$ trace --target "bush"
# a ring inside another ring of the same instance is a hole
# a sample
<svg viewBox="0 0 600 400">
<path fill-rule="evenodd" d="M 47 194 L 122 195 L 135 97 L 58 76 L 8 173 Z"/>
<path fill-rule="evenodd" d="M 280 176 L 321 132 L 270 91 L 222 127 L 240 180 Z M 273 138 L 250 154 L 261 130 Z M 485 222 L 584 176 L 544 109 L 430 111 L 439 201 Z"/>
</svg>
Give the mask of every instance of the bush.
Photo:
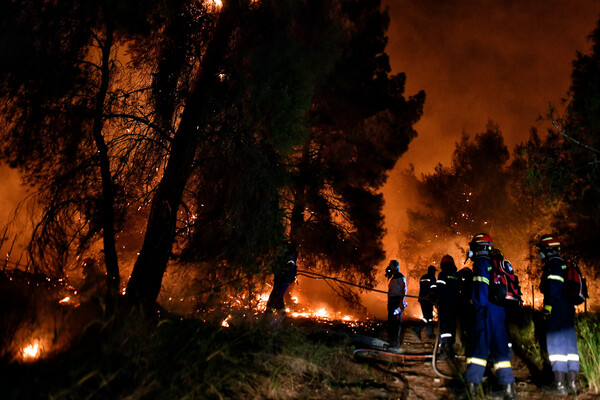
<svg viewBox="0 0 600 400">
<path fill-rule="evenodd" d="M 576 330 L 578 341 L 578 350 L 580 357 L 580 364 L 581 370 L 585 376 L 589 387 L 597 394 L 600 392 L 600 330 L 599 313 L 586 313 L 584 314 L 578 314 L 576 318 Z"/>
<path fill-rule="evenodd" d="M 528 367 L 531 372 L 534 379 L 539 384 L 546 380 L 551 374 L 551 366 L 548 359 L 545 342 L 544 320 L 540 312 L 538 312 L 528 307 L 519 307 L 507 311 L 508 333 L 510 339 L 513 346 L 513 350 L 524 362 Z"/>
</svg>

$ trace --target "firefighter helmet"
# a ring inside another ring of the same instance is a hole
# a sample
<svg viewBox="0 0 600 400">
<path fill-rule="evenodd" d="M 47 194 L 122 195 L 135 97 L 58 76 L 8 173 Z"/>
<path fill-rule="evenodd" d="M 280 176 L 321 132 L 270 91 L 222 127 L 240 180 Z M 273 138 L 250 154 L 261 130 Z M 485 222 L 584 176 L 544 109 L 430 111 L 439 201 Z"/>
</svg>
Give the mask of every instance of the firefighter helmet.
<svg viewBox="0 0 600 400">
<path fill-rule="evenodd" d="M 446 263 L 450 263 L 454 264 L 454 259 L 449 255 L 444 255 L 441 260 L 441 264 Z"/>
<path fill-rule="evenodd" d="M 388 279 L 392 277 L 397 273 L 400 272 L 400 265 L 398 261 L 396 260 L 391 260 L 385 271 L 385 275 Z"/>
<path fill-rule="evenodd" d="M 485 233 L 481 233 L 474 235 L 472 240 L 469 244 L 473 246 L 493 246 L 493 242 L 491 237 L 489 234 Z"/>
<path fill-rule="evenodd" d="M 540 239 L 537 246 L 542 249 L 548 250 L 552 250 L 556 251 L 560 250 L 560 245 L 561 245 L 560 241 L 557 236 L 546 234 L 548 235 L 543 235 Z"/>
</svg>

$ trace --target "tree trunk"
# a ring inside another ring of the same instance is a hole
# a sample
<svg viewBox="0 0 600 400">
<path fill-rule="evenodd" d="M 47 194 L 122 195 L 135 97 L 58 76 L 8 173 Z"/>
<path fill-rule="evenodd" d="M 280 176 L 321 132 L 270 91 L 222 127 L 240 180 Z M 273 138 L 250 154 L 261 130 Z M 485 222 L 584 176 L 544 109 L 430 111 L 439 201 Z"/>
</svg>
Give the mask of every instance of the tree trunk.
<svg viewBox="0 0 600 400">
<path fill-rule="evenodd" d="M 302 240 L 302 230 L 304 223 L 304 215 L 306 204 L 306 185 L 305 180 L 303 177 L 304 166 L 308 166 L 310 162 L 310 140 L 307 140 L 303 148 L 302 157 L 299 168 L 299 176 L 293 188 L 293 200 L 294 202 L 290 222 L 290 241 L 294 249 L 300 249 L 300 245 Z"/>
<path fill-rule="evenodd" d="M 192 92 L 181 118 L 180 124 L 173 138 L 169 159 L 163 176 L 153 198 L 146 233 L 142 247 L 133 269 L 127 288 L 127 295 L 129 300 L 151 309 L 154 305 L 159 294 L 163 278 L 171 253 L 175 238 L 177 215 L 187 181 L 191 173 L 199 136 L 209 117 L 210 108 L 208 106 L 212 94 L 218 89 L 219 82 L 218 77 L 224 56 L 229 48 L 228 42 L 234 28 L 239 8 L 238 0 L 224 2 L 211 40 L 202 59 L 202 69 L 198 72 Z"/>
<path fill-rule="evenodd" d="M 102 187 L 102 213 L 103 235 L 105 262 L 107 273 L 107 290 L 110 298 L 116 298 L 120 287 L 120 277 L 116 250 L 114 225 L 115 221 L 113 185 L 107 146 L 102 133 L 104 125 L 104 105 L 108 90 L 110 77 L 110 55 L 113 43 L 113 39 L 114 29 L 111 18 L 107 14 L 106 19 L 106 37 L 102 48 L 101 75 L 101 84 L 96 99 L 93 127 L 93 136 L 98 152 L 100 160 L 100 164 Z"/>
</svg>

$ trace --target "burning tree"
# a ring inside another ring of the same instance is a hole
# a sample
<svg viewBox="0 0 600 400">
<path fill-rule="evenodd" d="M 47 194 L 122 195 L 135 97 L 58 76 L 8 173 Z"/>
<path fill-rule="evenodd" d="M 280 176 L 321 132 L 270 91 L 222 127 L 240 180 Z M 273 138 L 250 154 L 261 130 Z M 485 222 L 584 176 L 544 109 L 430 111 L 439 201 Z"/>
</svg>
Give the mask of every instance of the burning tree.
<svg viewBox="0 0 600 400">
<path fill-rule="evenodd" d="M 43 0 L 2 5 L 1 115 L 3 160 L 22 171 L 25 181 L 35 189 L 32 198 L 38 206 L 33 213 L 36 223 L 29 249 L 32 264 L 60 274 L 100 238 L 113 296 L 119 286 L 119 262 L 132 255 L 131 248 L 142 241 L 126 291 L 134 301 L 153 305 L 170 259 L 228 265 L 232 271 L 256 271 L 270 261 L 287 228 L 308 257 L 333 260 L 359 270 L 369 280 L 370 264 L 381 259 L 381 196 L 375 192 L 414 134 L 412 126 L 420 117 L 423 95 L 407 101 L 403 98 L 404 76 L 388 77 L 389 67 L 384 50 L 387 15 L 379 10 L 380 2 L 334 1 L 208 1 L 146 2 L 142 9 L 134 2 L 97 2 L 62 5 Z M 315 227 L 323 228 L 343 250 L 315 245 L 323 238 Z M 318 216 L 308 220 L 312 208 Z"/>
<path fill-rule="evenodd" d="M 453 152 L 452 166 L 446 167 L 438 165 L 433 173 L 417 179 L 411 173 L 421 205 L 409 211 L 409 227 L 401 246 L 403 257 L 412 264 L 421 268 L 440 259 L 445 253 L 464 258 L 467 244 L 473 234 L 486 231 L 491 234 L 495 243 L 522 272 L 523 264 L 528 265 L 530 234 L 548 219 L 544 218 L 548 210 L 523 184 L 524 167 L 520 161 L 508 164 L 509 154 L 498 126 L 489 121 L 486 131 L 476 135 L 473 140 L 465 134 Z"/>
<path fill-rule="evenodd" d="M 385 49 L 387 41 L 385 34 L 389 21 L 387 13 L 381 11 L 379 1 L 363 2 L 350 1 L 342 3 L 346 39 L 341 56 L 328 80 L 318 88 L 313 104 L 310 135 L 291 160 L 291 185 L 285 195 L 285 204 L 290 226 L 290 237 L 306 264 L 320 267 L 328 272 L 344 275 L 366 285 L 373 285 L 375 267 L 385 258 L 381 241 L 384 236 L 382 207 L 383 197 L 379 190 L 387 178 L 387 174 L 406 150 L 409 143 L 416 135 L 413 125 L 420 119 L 425 96 L 423 91 L 406 100 L 404 94 L 406 77 L 402 74 L 390 75 L 389 61 Z"/>
</svg>

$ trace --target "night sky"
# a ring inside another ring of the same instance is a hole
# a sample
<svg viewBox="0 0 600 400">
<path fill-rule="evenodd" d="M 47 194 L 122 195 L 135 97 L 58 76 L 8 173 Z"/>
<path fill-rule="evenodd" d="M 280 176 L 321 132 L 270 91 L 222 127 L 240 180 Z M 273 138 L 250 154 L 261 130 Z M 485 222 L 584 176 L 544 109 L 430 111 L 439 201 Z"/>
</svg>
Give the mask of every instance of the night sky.
<svg viewBox="0 0 600 400">
<path fill-rule="evenodd" d="M 416 127 L 419 136 L 410 144 L 408 152 L 400 159 L 385 188 L 387 226 L 389 234 L 385 241 L 389 257 L 395 257 L 394 249 L 409 200 L 396 183 L 395 176 L 402 169 L 413 163 L 417 172 L 430 172 L 438 162 L 448 165 L 455 144 L 463 131 L 472 135 L 484 131 L 487 120 L 491 119 L 498 123 L 510 149 L 528 137 L 530 127 L 536 126 L 543 132 L 547 124 L 537 121 L 538 116 L 548 111 L 548 101 L 558 106 L 568 90 L 572 63 L 577 51 L 589 52 L 587 36 L 593 29 L 600 14 L 600 0 L 579 0 L 575 1 L 553 0 L 444 0 L 383 0 L 384 6 L 388 6 L 391 19 L 389 30 L 387 52 L 390 56 L 392 73 L 405 72 L 407 76 L 406 96 L 425 90 L 427 95 L 423 117 Z M 24 195 L 24 189 L 15 187 L 19 179 L 17 173 L 0 165 L 0 223 L 4 224 L 9 217 L 9 213 Z"/>
<path fill-rule="evenodd" d="M 535 125 L 541 132 L 546 130 L 544 123 L 536 121 L 539 115 L 547 115 L 549 100 L 557 107 L 566 95 L 570 82 L 571 64 L 578 50 L 587 54 L 590 48 L 587 37 L 593 30 L 600 15 L 600 0 L 565 1 L 561 0 L 382 0 L 388 6 L 391 19 L 387 52 L 390 56 L 393 73 L 405 72 L 407 76 L 407 95 L 413 95 L 423 88 L 427 95 L 423 117 L 416 127 L 419 135 L 411 144 L 408 151 L 399 162 L 399 168 L 414 163 L 417 172 L 430 172 L 438 162 L 448 165 L 455 143 L 464 131 L 472 136 L 485 130 L 486 123 L 490 118 L 498 124 L 510 149 L 528 137 L 530 128 Z"/>
</svg>

